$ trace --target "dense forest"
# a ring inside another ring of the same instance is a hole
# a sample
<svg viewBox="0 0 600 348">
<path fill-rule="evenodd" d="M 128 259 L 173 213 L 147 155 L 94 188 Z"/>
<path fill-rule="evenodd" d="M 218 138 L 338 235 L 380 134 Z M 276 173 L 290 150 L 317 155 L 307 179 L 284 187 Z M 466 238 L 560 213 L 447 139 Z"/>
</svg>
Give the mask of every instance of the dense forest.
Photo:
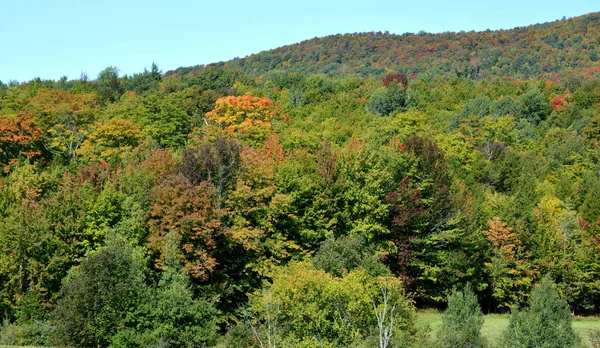
<svg viewBox="0 0 600 348">
<path fill-rule="evenodd" d="M 450 77 L 468 77 L 472 79 L 481 79 L 493 77 L 534 78 L 556 79 L 566 74 L 588 79 L 600 72 L 600 12 L 584 16 L 509 30 L 431 34 L 425 33 L 396 35 L 388 33 L 377 32 L 337 35 L 314 39 L 249 56 L 245 58 L 208 65 L 212 67 L 225 67 L 238 69 L 256 75 L 279 69 L 299 73 L 322 73 L 335 76 L 355 74 L 361 77 L 384 74 L 391 71 L 415 77 L 421 74 Z M 178 68 L 165 74 L 178 76 L 203 71 L 204 66 Z"/>
<path fill-rule="evenodd" d="M 465 317 L 458 307 L 475 306 L 487 313 L 505 313 L 529 307 L 529 311 L 515 312 L 504 345 L 530 347 L 510 341 L 526 316 L 541 307 L 579 315 L 600 315 L 600 115 L 600 14 L 589 15 L 511 30 L 461 33 L 395 35 L 378 33 L 339 35 L 316 39 L 224 63 L 179 69 L 163 74 L 156 65 L 138 74 L 120 76 L 118 68 L 108 67 L 95 78 L 0 82 L 0 316 L 0 344 L 115 347 L 184 346 L 271 347 L 357 347 L 436 346 L 436 342 L 414 325 L 414 308 L 449 308 L 444 323 L 448 336 L 456 332 L 451 323 Z M 553 341 L 557 347 L 576 344 L 569 331 Z"/>
</svg>

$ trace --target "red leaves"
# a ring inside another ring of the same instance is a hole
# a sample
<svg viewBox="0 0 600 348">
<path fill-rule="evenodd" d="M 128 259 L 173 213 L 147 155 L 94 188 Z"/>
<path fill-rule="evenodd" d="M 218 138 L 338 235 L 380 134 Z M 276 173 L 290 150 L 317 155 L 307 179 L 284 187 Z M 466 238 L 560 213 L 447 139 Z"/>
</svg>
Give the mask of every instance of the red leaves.
<svg viewBox="0 0 600 348">
<path fill-rule="evenodd" d="M 387 198 L 387 202 L 391 204 L 392 224 L 398 227 L 403 227 L 408 226 L 413 223 L 415 218 L 424 216 L 427 212 L 427 208 L 423 205 L 421 203 L 423 196 L 422 192 L 418 188 L 412 187 L 410 178 L 405 177 L 401 182 L 398 188 L 394 191 L 388 194 Z"/>
<path fill-rule="evenodd" d="M 385 76 L 383 81 L 383 85 L 387 88 L 389 87 L 390 83 L 394 81 L 401 85 L 405 91 L 408 87 L 408 79 L 406 75 L 402 74 L 389 74 Z"/>
<path fill-rule="evenodd" d="M 562 96 L 558 96 L 550 100 L 551 107 L 555 110 L 557 110 L 565 104 L 564 97 Z"/>
</svg>

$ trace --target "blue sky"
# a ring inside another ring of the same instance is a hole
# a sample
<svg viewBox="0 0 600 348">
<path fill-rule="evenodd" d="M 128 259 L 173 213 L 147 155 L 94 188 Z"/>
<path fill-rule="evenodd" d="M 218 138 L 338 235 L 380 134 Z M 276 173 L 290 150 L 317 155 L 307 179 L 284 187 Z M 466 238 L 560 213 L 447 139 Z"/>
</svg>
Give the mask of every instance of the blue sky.
<svg viewBox="0 0 600 348">
<path fill-rule="evenodd" d="M 179 67 L 227 60 L 315 37 L 341 33 L 387 30 L 392 33 L 417 32 L 421 30 L 432 32 L 505 29 L 580 15 L 600 10 L 599 0 L 541 1 L 515 0 L 493 1 L 443 1 L 439 0 L 383 1 L 318 1 L 314 0 L 294 1 L 201 1 L 105 0 L 101 1 L 71 0 L 0 0 L 0 80 L 6 82 L 10 80 L 26 81 L 36 77 L 47 79 L 57 79 L 65 75 L 72 79 L 86 72 L 90 78 L 95 78 L 99 72 L 108 66 L 117 66 L 122 74 L 130 74 L 141 71 L 155 61 L 164 72 Z"/>
</svg>

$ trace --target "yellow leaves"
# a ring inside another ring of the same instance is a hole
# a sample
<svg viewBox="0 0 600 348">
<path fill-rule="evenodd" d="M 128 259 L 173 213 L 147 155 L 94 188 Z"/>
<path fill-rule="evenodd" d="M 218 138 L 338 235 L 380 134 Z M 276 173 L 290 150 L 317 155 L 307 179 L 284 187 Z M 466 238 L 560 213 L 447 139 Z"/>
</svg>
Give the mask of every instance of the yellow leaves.
<svg viewBox="0 0 600 348">
<path fill-rule="evenodd" d="M 80 154 L 89 156 L 93 158 L 107 159 L 116 155 L 120 157 L 123 153 L 131 150 L 137 146 L 142 138 L 142 133 L 141 126 L 130 121 L 114 118 L 104 123 L 95 123 L 90 134 L 84 142 L 78 152 Z"/>
<path fill-rule="evenodd" d="M 268 98 L 255 97 L 248 94 L 239 97 L 231 96 L 219 98 L 216 102 L 215 109 L 205 114 L 207 121 L 218 126 L 229 135 L 243 138 L 255 142 L 265 141 L 272 132 L 272 126 L 271 121 L 276 115 L 276 110 L 272 101 Z"/>
<path fill-rule="evenodd" d="M 393 127 L 396 132 L 396 136 L 402 139 L 404 139 L 412 135 L 422 136 L 428 133 L 431 127 L 428 123 L 427 115 L 421 111 L 411 110 L 410 110 L 396 114 L 391 120 L 383 120 L 390 125 L 389 126 Z"/>
<path fill-rule="evenodd" d="M 534 210 L 534 214 L 537 221 L 538 231 L 536 235 L 536 241 L 541 251 L 545 252 L 545 257 L 560 251 L 561 245 L 565 246 L 567 236 L 563 234 L 563 230 L 562 226 L 565 219 L 565 214 L 567 210 L 559 199 L 553 196 L 545 195 L 540 201 Z"/>
<path fill-rule="evenodd" d="M 540 201 L 537 206 L 534 212 L 540 223 L 550 223 L 555 224 L 558 217 L 562 214 L 563 206 L 562 202 L 557 198 L 553 196 L 544 196 Z"/>
<path fill-rule="evenodd" d="M 285 267 L 280 267 L 272 274 L 272 284 L 266 284 L 266 288 L 251 295 L 250 300 L 251 309 L 257 315 L 259 322 L 278 319 L 285 315 L 285 321 L 279 321 L 282 342 L 294 342 L 294 346 L 302 346 L 311 347 L 319 344 L 323 346 L 348 346 L 350 342 L 365 338 L 372 333 L 372 329 L 377 327 L 376 313 L 380 314 L 385 310 L 387 315 L 393 315 L 394 330 L 401 332 L 407 330 L 411 325 L 411 302 L 404 298 L 404 291 L 401 280 L 393 276 L 371 277 L 363 270 L 355 270 L 341 277 L 335 277 L 321 270 L 315 270 L 309 262 L 293 262 Z M 388 311 L 392 306 L 396 309 L 393 314 Z M 320 343 L 313 340 L 317 336 L 321 338 Z"/>
</svg>

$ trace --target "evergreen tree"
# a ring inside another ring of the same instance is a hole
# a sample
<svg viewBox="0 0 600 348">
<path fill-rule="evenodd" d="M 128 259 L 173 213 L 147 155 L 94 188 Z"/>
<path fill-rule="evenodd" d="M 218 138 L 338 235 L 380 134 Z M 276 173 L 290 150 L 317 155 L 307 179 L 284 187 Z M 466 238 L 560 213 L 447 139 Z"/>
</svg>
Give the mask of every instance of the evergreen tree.
<svg viewBox="0 0 600 348">
<path fill-rule="evenodd" d="M 448 307 L 442 318 L 442 325 L 437 337 L 439 346 L 451 348 L 458 347 L 465 347 L 472 348 L 486 346 L 486 339 L 481 335 L 480 331 L 484 321 L 483 314 L 480 309 L 476 296 L 468 283 L 464 291 L 458 291 L 455 289 L 448 300 Z"/>
<path fill-rule="evenodd" d="M 567 302 L 559 296 L 554 284 L 550 278 L 546 276 L 539 285 L 536 286 L 532 292 L 529 302 L 529 308 L 525 310 L 513 312 L 507 330 L 503 333 L 502 344 L 503 347 L 527 348 L 532 347 L 563 348 L 570 347 L 574 347 L 580 342 L 580 338 L 576 334 L 572 326 L 570 311 Z"/>
</svg>

